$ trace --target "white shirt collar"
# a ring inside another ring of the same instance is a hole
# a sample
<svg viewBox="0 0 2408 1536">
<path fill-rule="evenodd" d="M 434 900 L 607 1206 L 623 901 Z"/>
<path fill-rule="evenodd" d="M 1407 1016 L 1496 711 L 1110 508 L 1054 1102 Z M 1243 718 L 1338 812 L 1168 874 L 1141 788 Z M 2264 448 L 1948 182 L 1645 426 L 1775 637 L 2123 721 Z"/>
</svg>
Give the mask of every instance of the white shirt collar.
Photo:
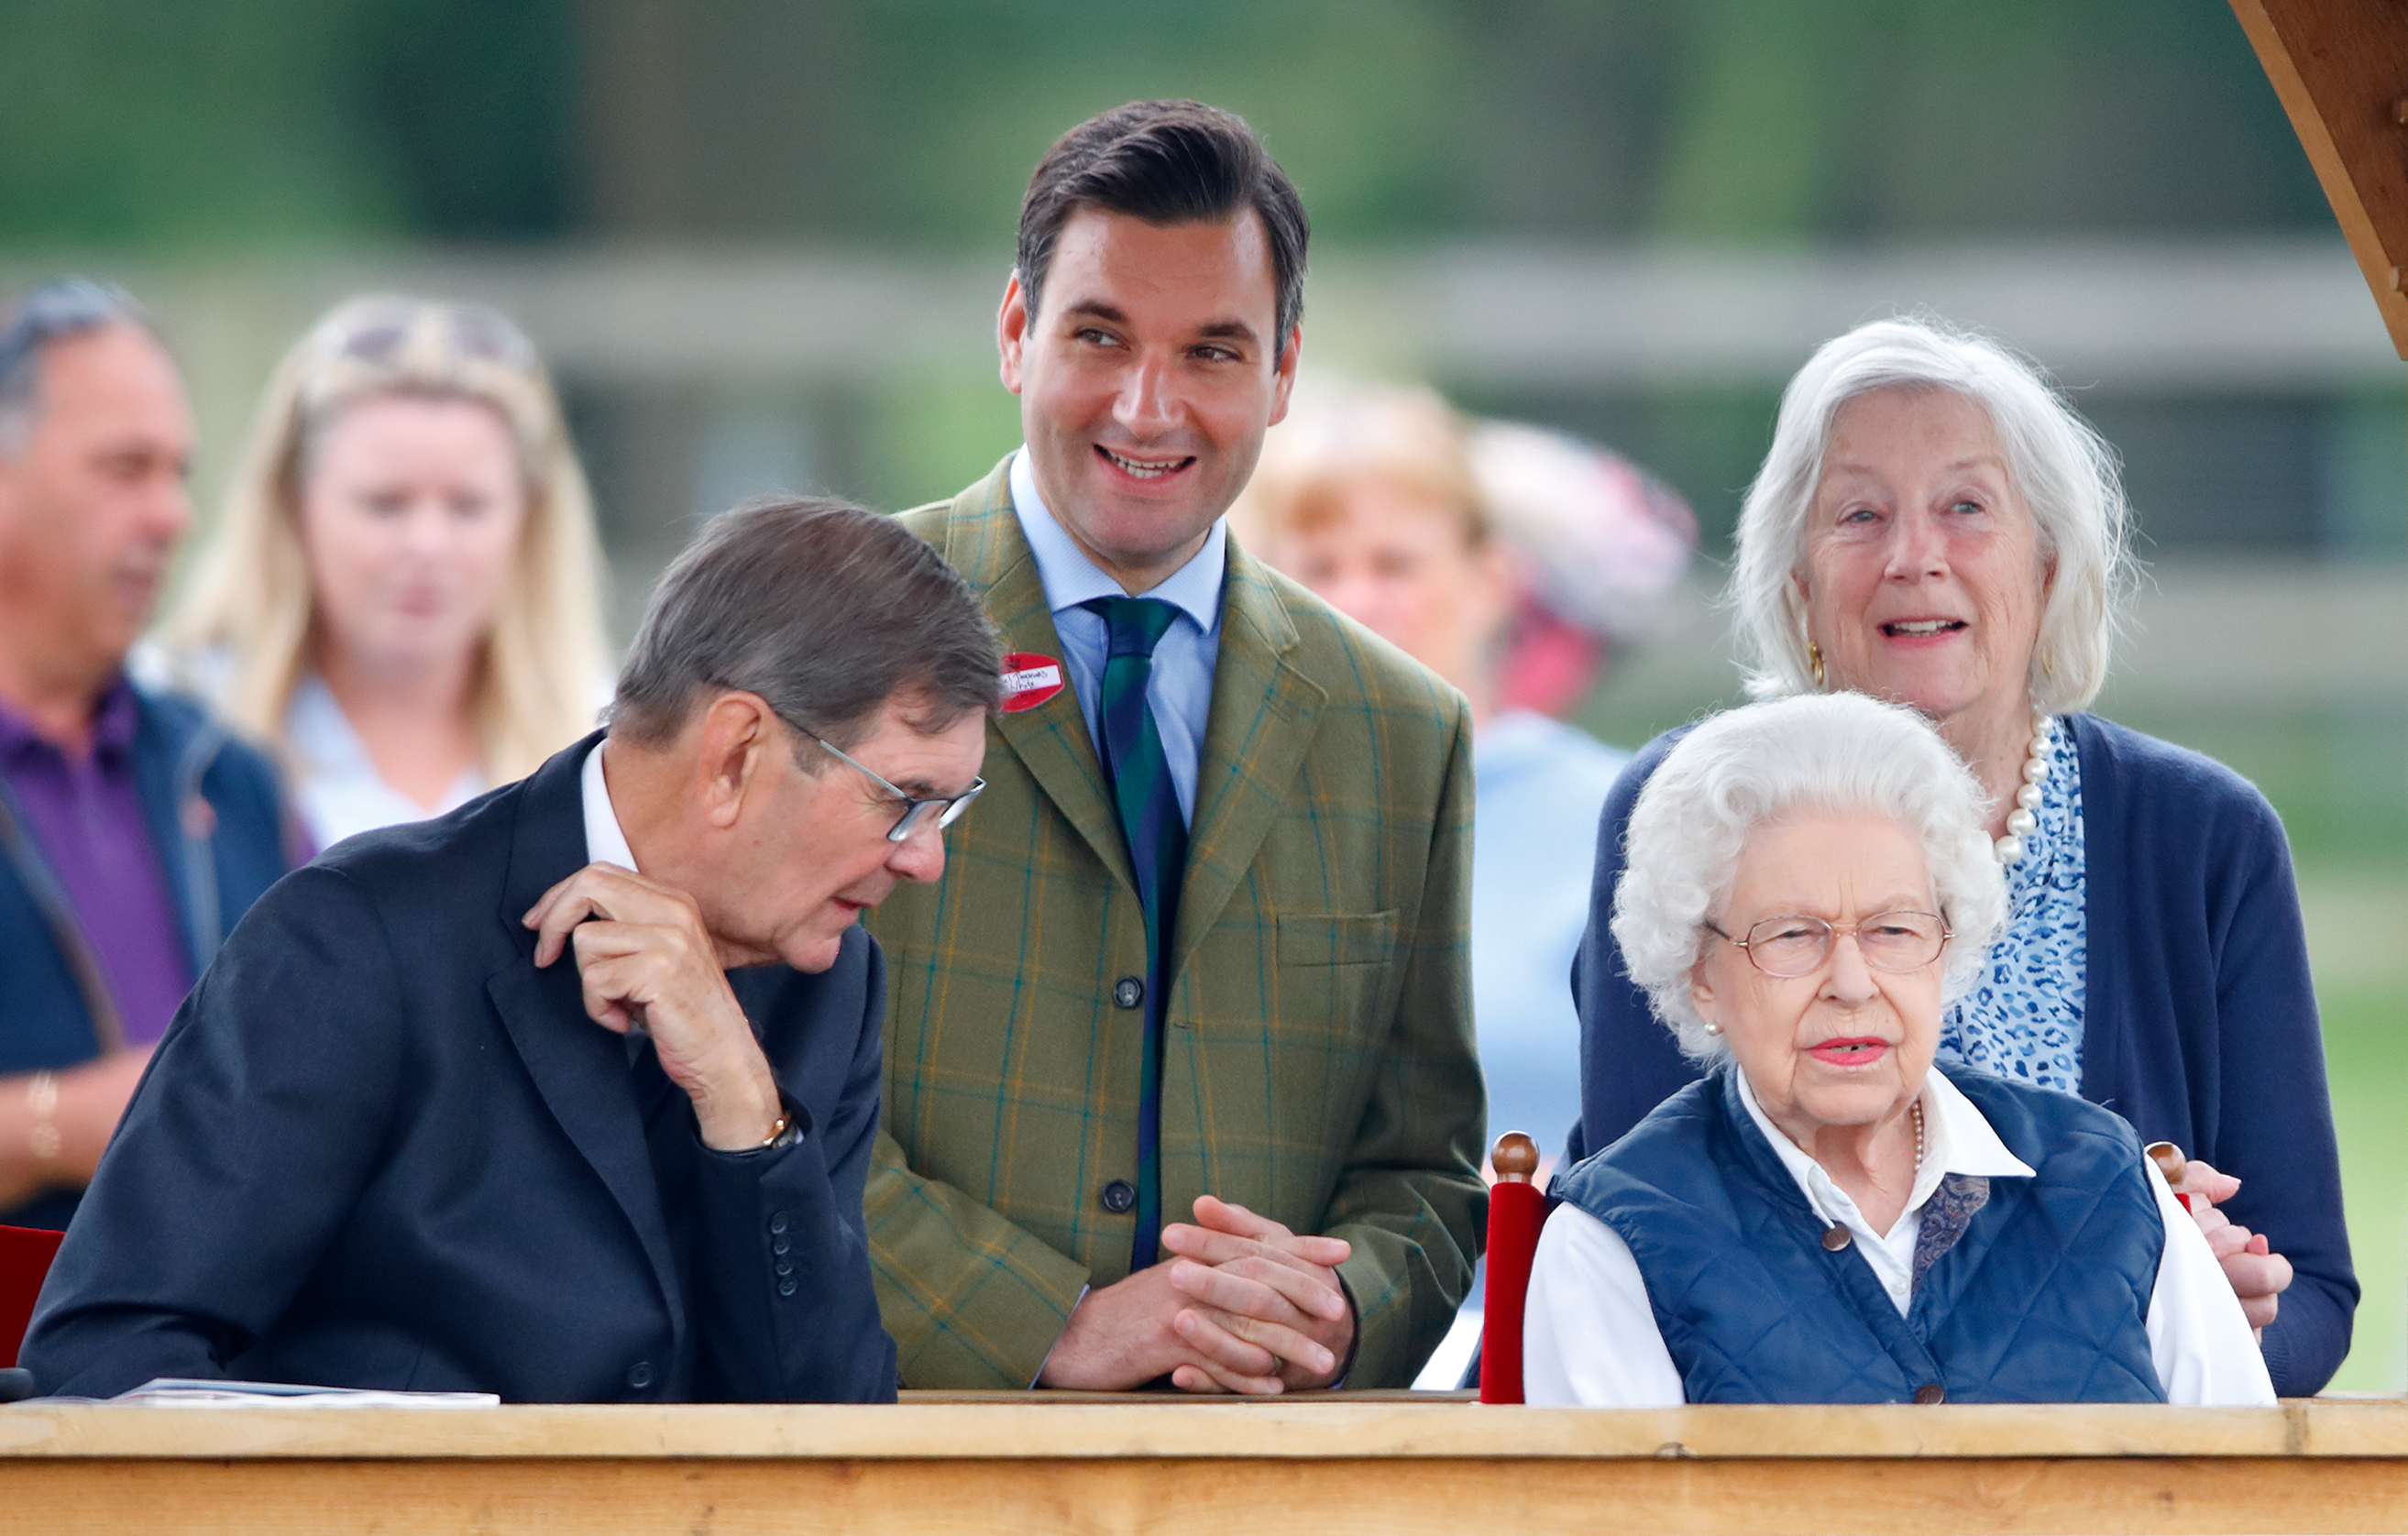
<svg viewBox="0 0 2408 1536">
<path fill-rule="evenodd" d="M 2036 1177 L 2035 1171 L 2012 1154 L 1978 1109 L 1935 1067 L 1928 1070 L 1921 1098 L 1925 1120 L 1925 1156 L 1905 1209 L 1919 1213 L 1947 1173 L 1997 1177 Z M 1816 1211 L 1827 1222 L 1834 1220 L 1842 1193 L 1828 1172 L 1772 1122 L 1760 1105 L 1743 1070 L 1736 1071 L 1742 1102 L 1775 1154 Z"/>
<path fill-rule="evenodd" d="M 640 873 L 610 799 L 603 769 L 604 741 L 596 742 L 584 758 L 580 775 L 581 804 L 588 862 L 609 863 Z"/>
<path fill-rule="evenodd" d="M 1008 477 L 1014 508 L 1037 564 L 1051 612 L 1057 614 L 1096 598 L 1128 596 L 1119 582 L 1096 567 L 1050 512 L 1038 487 L 1027 449 L 1024 446 L 1014 456 Z M 1142 596 L 1165 600 L 1180 610 L 1208 635 L 1216 628 L 1226 570 L 1227 529 L 1226 516 L 1215 519 L 1200 549 L 1172 575 Z"/>
</svg>

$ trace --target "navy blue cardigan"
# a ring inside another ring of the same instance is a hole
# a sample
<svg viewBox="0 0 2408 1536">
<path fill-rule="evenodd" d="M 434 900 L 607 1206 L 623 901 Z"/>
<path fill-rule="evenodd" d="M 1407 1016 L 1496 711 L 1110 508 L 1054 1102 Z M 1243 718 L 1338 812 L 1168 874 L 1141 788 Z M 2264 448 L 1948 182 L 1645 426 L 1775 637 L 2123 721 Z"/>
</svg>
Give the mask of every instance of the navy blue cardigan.
<svg viewBox="0 0 2408 1536">
<path fill-rule="evenodd" d="M 2351 1264 L 2318 1019 L 2287 843 L 2273 808 L 2244 780 L 2211 759 L 2085 713 L 2067 717 L 2080 755 L 2086 862 L 2084 1097 L 2129 1119 L 2144 1141 L 2167 1140 L 2244 1183 L 2224 1210 L 2291 1260 L 2296 1276 L 2261 1343 L 2277 1394 L 2309 1396 L 2328 1383 L 2347 1352 L 2358 1288 Z M 1612 1142 L 1697 1074 L 1624 970 L 1607 925 L 1623 862 L 1624 833 L 1639 791 L 1683 731 L 1652 741 L 1622 774 L 1602 812 L 1588 924 L 1571 980 L 1583 1028 L 1583 1119 L 1571 1130 L 1567 1163 Z"/>
</svg>

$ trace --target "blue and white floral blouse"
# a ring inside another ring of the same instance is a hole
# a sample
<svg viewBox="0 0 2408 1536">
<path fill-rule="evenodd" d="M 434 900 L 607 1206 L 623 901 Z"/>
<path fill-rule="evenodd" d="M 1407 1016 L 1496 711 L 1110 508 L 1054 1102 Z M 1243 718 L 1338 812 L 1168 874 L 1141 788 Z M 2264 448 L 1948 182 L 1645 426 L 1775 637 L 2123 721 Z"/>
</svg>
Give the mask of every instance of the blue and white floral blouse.
<svg viewBox="0 0 2408 1536">
<path fill-rule="evenodd" d="M 1973 989 L 1943 1015 L 1940 1057 L 2041 1086 L 2076 1094 L 2081 1090 L 2086 983 L 2086 868 L 2079 754 L 2062 722 L 2050 721 L 2046 751 L 2049 772 L 2023 858 L 2008 869 L 2010 916 Z"/>
</svg>

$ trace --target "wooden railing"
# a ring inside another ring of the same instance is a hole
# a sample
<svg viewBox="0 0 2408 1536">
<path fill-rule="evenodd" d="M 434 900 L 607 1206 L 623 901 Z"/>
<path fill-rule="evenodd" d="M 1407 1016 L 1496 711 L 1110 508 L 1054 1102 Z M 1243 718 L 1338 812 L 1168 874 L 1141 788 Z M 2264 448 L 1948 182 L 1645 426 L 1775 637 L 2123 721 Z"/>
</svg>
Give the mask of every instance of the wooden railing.
<svg viewBox="0 0 2408 1536">
<path fill-rule="evenodd" d="M 1647 1530 L 1683 1532 L 2408 1532 L 2408 1400 L 2317 1399 L 2264 1409 L 1921 1407 L 1721 1407 L 1616 1412 L 1485 1406 L 1452 1395 L 1334 1394 L 1251 1402 L 915 1393 L 898 1407 L 516 1407 L 486 1410 L 193 1409 L 31 1405 L 0 1409 L 0 1525 L 31 1532 L 1136 1532 L 1224 1536 Z"/>
</svg>

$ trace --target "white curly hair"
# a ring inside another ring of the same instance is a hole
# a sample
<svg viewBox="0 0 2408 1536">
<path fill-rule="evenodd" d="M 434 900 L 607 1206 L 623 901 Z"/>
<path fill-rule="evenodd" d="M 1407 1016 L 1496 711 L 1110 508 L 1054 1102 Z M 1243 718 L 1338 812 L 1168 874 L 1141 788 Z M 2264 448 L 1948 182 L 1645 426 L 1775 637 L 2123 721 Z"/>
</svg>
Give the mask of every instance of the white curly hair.
<svg viewBox="0 0 2408 1536">
<path fill-rule="evenodd" d="M 1751 832 L 1800 811 L 1885 817 L 1917 835 L 1937 902 L 1954 935 L 1944 955 L 1944 996 L 1952 1001 L 1972 983 L 2007 911 L 2006 884 L 1985 827 L 1986 799 L 1974 777 L 1921 715 L 1852 692 L 1799 696 L 1746 706 L 1712 717 L 1673 746 L 1646 783 L 1631 813 L 1626 836 L 1626 866 L 1614 894 L 1611 928 L 1629 974 L 1692 1060 L 1710 1065 L 1728 1053 L 1727 1041 L 1708 1031 L 1690 997 L 1691 977 L 1709 934 L 1705 925 L 1727 897 Z"/>
</svg>

